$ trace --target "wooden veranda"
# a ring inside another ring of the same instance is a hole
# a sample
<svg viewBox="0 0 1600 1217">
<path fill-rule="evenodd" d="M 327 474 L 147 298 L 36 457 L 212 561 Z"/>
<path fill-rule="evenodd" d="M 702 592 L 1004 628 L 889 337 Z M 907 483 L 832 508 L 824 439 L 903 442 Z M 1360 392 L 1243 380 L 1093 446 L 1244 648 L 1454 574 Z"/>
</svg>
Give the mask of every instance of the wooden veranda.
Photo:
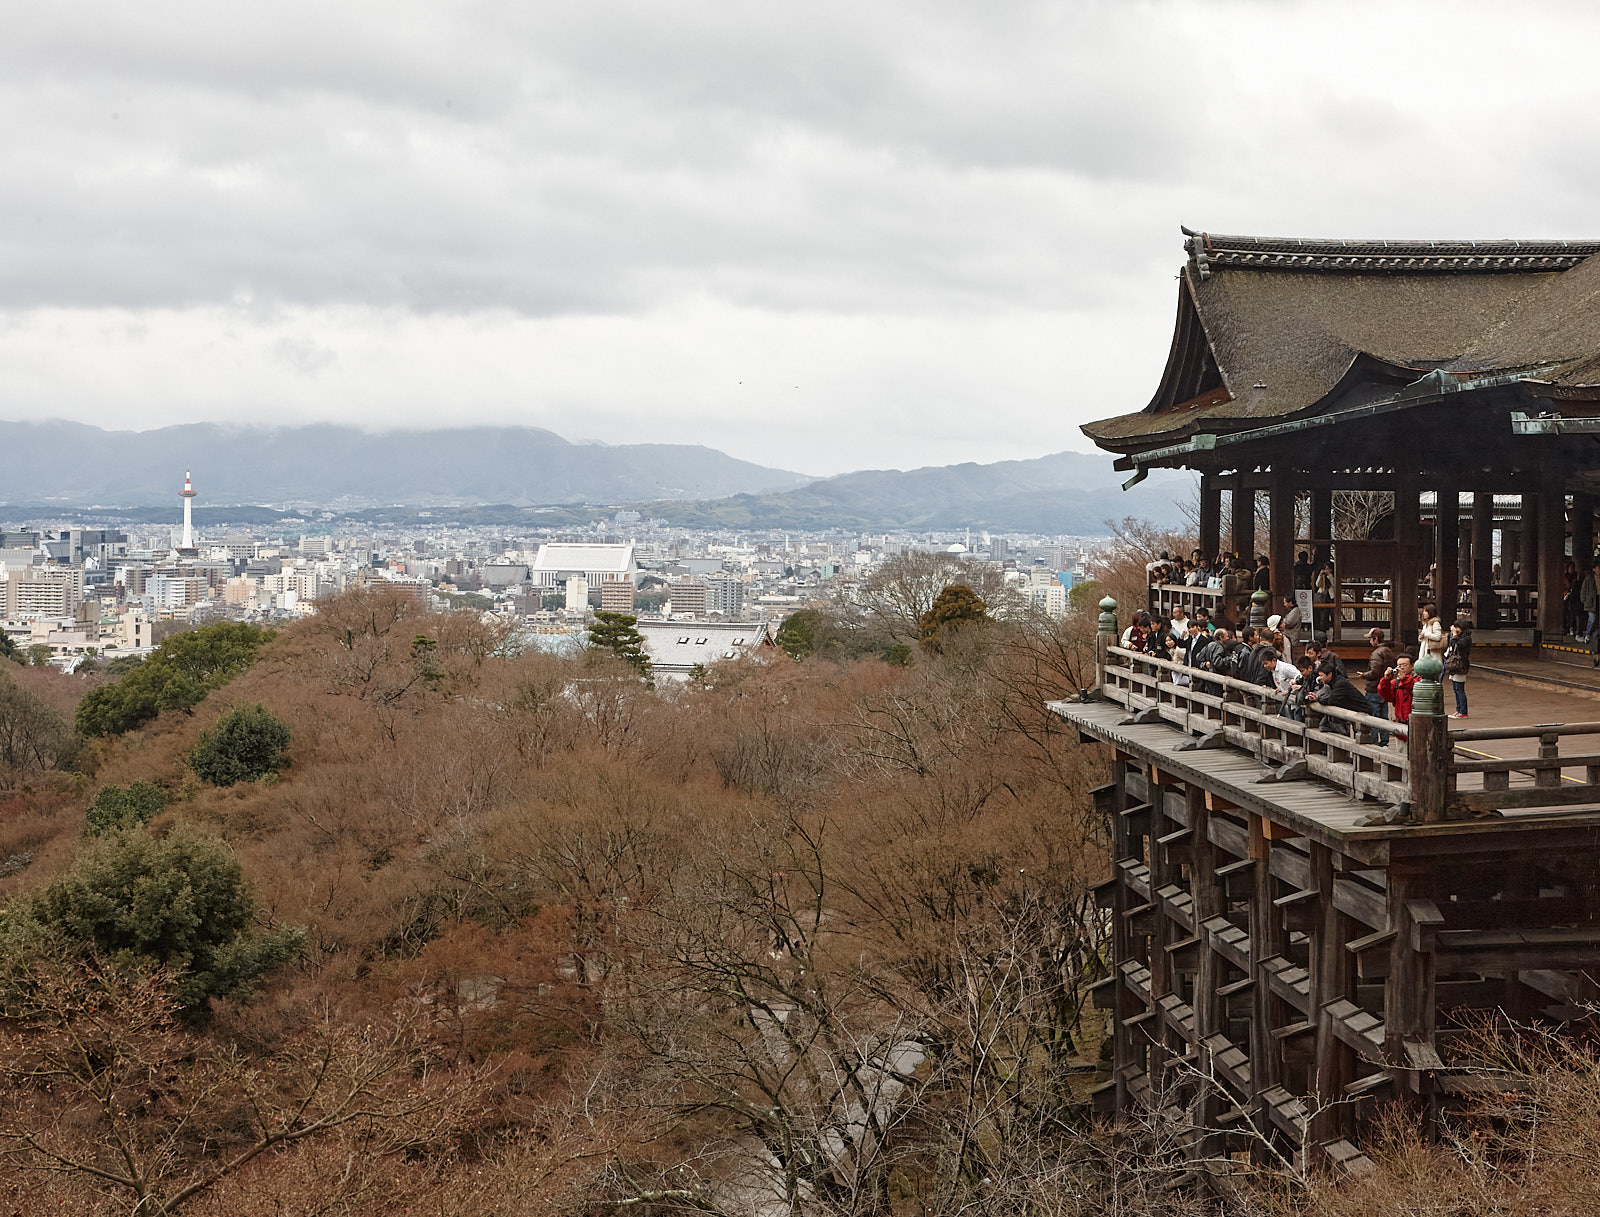
<svg viewBox="0 0 1600 1217">
<path fill-rule="evenodd" d="M 1278 1154 L 1361 1168 L 1365 1124 L 1382 1100 L 1403 1100 L 1427 1124 L 1450 1102 L 1492 1083 L 1470 1053 L 1467 1029 L 1489 1011 L 1522 1022 L 1572 1023 L 1594 1013 L 1600 988 L 1600 681 L 1563 632 L 1568 558 L 1584 570 L 1594 554 L 1600 447 L 1600 242 L 1285 242 L 1189 232 L 1172 347 L 1156 394 L 1144 409 L 1084 426 L 1137 482 L 1149 468 L 1184 467 L 1200 474 L 1199 548 L 1220 553 L 1226 494 L 1232 550 L 1268 557 L 1272 603 L 1294 592 L 1297 550 L 1332 561 L 1349 593 L 1324 604 L 1336 642 L 1378 624 L 1401 649 L 1414 644 L 1422 602 L 1480 626 L 1477 654 L 1498 679 L 1473 678 L 1473 719 L 1447 724 L 1436 664 L 1430 663 L 1407 728 L 1350 711 L 1309 707 L 1303 723 L 1282 714 L 1276 692 L 1117 648 L 1116 605 L 1104 605 L 1096 688 L 1050 708 L 1112 754 L 1111 782 L 1094 795 L 1111 824 L 1112 868 L 1099 896 L 1112 928 L 1112 959 L 1096 998 L 1113 1014 L 1114 1070 L 1098 1097 L 1107 1111 L 1140 1110 L 1174 1124 L 1195 1163 Z M 1341 491 L 1376 492 L 1387 507 L 1383 526 L 1364 538 L 1336 536 L 1332 496 Z M 1584 664 L 1585 677 L 1541 682 L 1538 658 L 1559 649 Z M 1153 585 L 1150 607 L 1218 592 Z M 1259 495 L 1268 507 L 1264 546 L 1255 535 Z"/>
<path fill-rule="evenodd" d="M 1212 692 L 1170 681 L 1177 668 L 1108 645 L 1098 699 L 1051 704 L 1087 740 L 1112 748 L 1112 782 L 1094 795 L 1111 824 L 1112 874 L 1096 893 L 1112 927 L 1111 973 L 1095 996 L 1113 1015 L 1113 1075 L 1098 1096 L 1105 1112 L 1138 1108 L 1180 1125 L 1195 1162 L 1216 1164 L 1235 1151 L 1301 1160 L 1309 1153 L 1353 1170 L 1363 1166 L 1362 1129 L 1383 1100 L 1407 1099 L 1430 1121 L 1446 1103 L 1493 1083 L 1460 1043 L 1487 1010 L 1524 1022 L 1584 1019 L 1600 995 L 1591 974 L 1600 964 L 1600 721 L 1463 727 L 1448 734 L 1441 817 L 1424 823 L 1415 814 L 1411 741 L 1377 745 L 1372 735 L 1397 725 L 1344 711 L 1311 712 L 1305 725 L 1280 716 L 1273 693 L 1222 677 Z M 1501 681 L 1483 681 L 1475 695 L 1496 705 L 1495 720 L 1521 718 L 1520 704 L 1549 712 L 1551 695 Z M 1557 708 L 1600 718 L 1600 700 L 1556 694 Z"/>
</svg>

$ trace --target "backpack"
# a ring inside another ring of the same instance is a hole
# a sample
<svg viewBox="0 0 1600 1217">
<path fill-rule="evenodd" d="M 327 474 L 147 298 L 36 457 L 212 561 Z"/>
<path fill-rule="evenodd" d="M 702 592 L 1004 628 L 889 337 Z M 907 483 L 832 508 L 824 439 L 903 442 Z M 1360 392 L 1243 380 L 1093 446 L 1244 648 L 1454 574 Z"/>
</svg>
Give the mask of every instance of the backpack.
<svg viewBox="0 0 1600 1217">
<path fill-rule="evenodd" d="M 1214 659 L 1211 664 L 1212 671 L 1219 675 L 1231 678 L 1238 678 L 1243 656 L 1247 650 L 1242 644 L 1230 643 L 1228 649 Z"/>
</svg>

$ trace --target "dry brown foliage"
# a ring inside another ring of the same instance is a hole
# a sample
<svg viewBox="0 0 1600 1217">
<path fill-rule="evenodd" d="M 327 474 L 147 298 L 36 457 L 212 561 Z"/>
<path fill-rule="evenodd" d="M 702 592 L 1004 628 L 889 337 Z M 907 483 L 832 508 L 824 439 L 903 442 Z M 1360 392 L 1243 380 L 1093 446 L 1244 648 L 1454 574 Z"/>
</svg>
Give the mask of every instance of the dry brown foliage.
<svg viewBox="0 0 1600 1217">
<path fill-rule="evenodd" d="M 512 651 L 502 633 L 469 615 L 430 617 L 410 602 L 363 591 L 279 635 L 251 670 L 195 709 L 92 747 L 93 780 L 56 774 L 0 801 L 0 858 L 27 852 L 32 863 L 0 881 L 3 896 L 43 883 L 71 858 L 96 783 L 156 781 L 176 800 L 152 830 L 185 819 L 225 837 L 240 855 L 264 919 L 308 927 L 306 955 L 247 1006 L 218 1006 L 203 1030 L 172 1025 L 149 978 L 67 1018 L 8 1022 L 7 1130 L 14 1166 L 40 1167 L 51 1154 L 114 1175 L 122 1129 L 162 1203 L 201 1178 L 184 1211 L 209 1214 L 674 1212 L 1176 1214 L 1210 1211 L 1196 1194 L 1171 1190 L 1171 1161 L 1160 1144 L 1105 1140 L 1082 1113 L 1101 1048 L 1086 989 L 1101 973 L 1103 924 L 1088 894 L 1104 863 L 1103 827 L 1086 797 L 1104 768 L 1042 705 L 1090 679 L 1094 622 L 1087 614 L 1057 625 L 1026 618 L 966 632 L 907 670 L 872 661 L 720 665 L 703 684 L 649 689 L 625 668 Z M 1549 1056 L 1548 1086 L 1448 1146 L 1421 1146 L 1397 1129 L 1375 1179 L 1351 1189 L 1261 1187 L 1235 1202 L 1260 1211 L 1562 1212 L 1550 1198 L 1594 1186 L 1577 1162 L 1594 1144 L 1579 1115 L 1597 1102 L 1587 1058 Z M 197 737 L 234 705 L 259 702 L 291 727 L 291 766 L 281 776 L 220 791 L 196 783 L 182 759 Z M 6 1177 L 22 1211 L 132 1212 L 129 1185 L 81 1168 Z M 322 1059 L 359 1094 L 352 1119 L 263 1145 Z M 40 1063 L 62 1058 L 68 1028 L 93 1026 L 94 1050 L 114 1055 L 47 1081 Z M 1546 1195 L 1547 1208 L 1517 1207 L 1511 1180 Z M 1144 560 L 1131 542 L 1121 564 L 1142 583 Z M 1444 1179 L 1456 1208 L 1425 1207 Z"/>
</svg>

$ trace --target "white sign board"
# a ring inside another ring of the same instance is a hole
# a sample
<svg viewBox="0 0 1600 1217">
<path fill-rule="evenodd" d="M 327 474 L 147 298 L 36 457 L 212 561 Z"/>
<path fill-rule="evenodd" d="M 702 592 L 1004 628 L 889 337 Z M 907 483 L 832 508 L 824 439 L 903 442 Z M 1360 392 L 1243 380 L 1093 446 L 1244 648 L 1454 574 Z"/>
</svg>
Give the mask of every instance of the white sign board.
<svg viewBox="0 0 1600 1217">
<path fill-rule="evenodd" d="M 1301 615 L 1303 630 L 1310 631 L 1313 621 L 1313 593 L 1311 589 L 1296 589 L 1294 593 L 1296 605 Z"/>
</svg>

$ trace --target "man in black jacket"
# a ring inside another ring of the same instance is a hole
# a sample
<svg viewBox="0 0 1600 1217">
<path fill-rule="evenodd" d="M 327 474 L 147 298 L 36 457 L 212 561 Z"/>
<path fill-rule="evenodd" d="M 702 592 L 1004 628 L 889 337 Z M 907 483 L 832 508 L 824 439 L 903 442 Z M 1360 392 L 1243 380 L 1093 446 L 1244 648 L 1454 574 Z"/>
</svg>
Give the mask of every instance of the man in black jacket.
<svg viewBox="0 0 1600 1217">
<path fill-rule="evenodd" d="M 1195 665 L 1201 669 L 1227 676 L 1235 676 L 1234 652 L 1243 646 L 1232 638 L 1232 632 L 1226 628 L 1219 627 L 1212 636 L 1210 642 L 1199 649 L 1195 654 Z M 1222 692 L 1222 686 L 1210 681 L 1197 683 L 1196 687 L 1202 692 L 1216 694 Z"/>
<path fill-rule="evenodd" d="M 1364 696 L 1350 681 L 1346 676 L 1335 668 L 1330 658 L 1319 663 L 1317 670 L 1318 688 L 1308 696 L 1308 700 L 1321 707 L 1333 707 L 1364 714 L 1370 712 Z M 1332 719 L 1323 719 L 1320 725 L 1322 729 L 1348 734 L 1348 724 Z"/>
<path fill-rule="evenodd" d="M 1277 655 L 1273 648 L 1269 646 L 1264 648 L 1256 647 L 1248 647 L 1238 656 L 1235 666 L 1234 676 L 1238 679 L 1269 688 L 1274 687 L 1274 682 L 1271 672 L 1266 667 L 1262 657 L 1262 649 Z"/>
</svg>

